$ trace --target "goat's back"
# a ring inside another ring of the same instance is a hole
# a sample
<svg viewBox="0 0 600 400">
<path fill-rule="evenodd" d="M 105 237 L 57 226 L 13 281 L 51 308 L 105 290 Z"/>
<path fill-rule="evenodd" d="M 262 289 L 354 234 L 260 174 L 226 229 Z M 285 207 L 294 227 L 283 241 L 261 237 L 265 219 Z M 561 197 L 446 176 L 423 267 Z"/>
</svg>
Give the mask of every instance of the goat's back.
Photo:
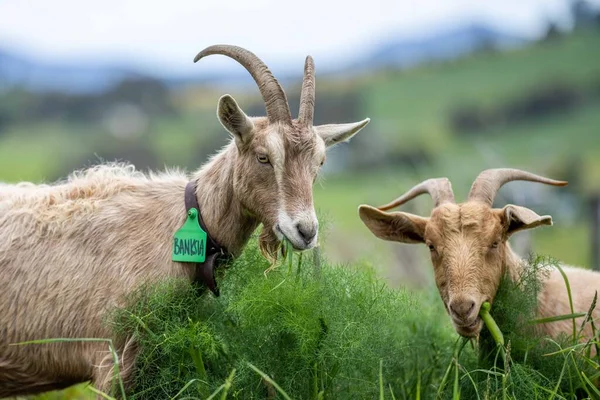
<svg viewBox="0 0 600 400">
<path fill-rule="evenodd" d="M 8 344 L 32 340 L 58 338 L 113 338 L 120 347 L 126 339 L 114 338 L 106 320 L 107 311 L 123 303 L 125 295 L 143 282 L 167 276 L 190 277 L 191 271 L 171 261 L 171 235 L 185 219 L 183 196 L 186 178 L 180 175 L 168 175 L 152 178 L 107 166 L 73 177 L 69 181 L 53 186 L 18 185 L 0 186 L 0 319 L 0 397 L 16 394 L 10 391 L 11 382 L 21 386 L 23 393 L 35 391 L 35 385 L 44 385 L 45 389 L 64 384 L 88 380 L 98 374 L 95 366 L 110 358 L 107 343 L 63 343 L 14 346 Z"/>
</svg>

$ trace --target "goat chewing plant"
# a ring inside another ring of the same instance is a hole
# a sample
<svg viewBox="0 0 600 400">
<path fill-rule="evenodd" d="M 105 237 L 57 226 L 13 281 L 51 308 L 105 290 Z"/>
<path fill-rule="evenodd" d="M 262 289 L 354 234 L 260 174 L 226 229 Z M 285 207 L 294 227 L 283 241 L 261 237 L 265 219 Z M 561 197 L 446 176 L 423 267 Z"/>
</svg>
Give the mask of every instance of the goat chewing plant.
<svg viewBox="0 0 600 400">
<path fill-rule="evenodd" d="M 436 284 L 457 333 L 466 337 L 476 337 L 484 326 L 478 312 L 484 302 L 493 303 L 500 282 L 506 274 L 517 280 L 527 263 L 513 252 L 509 243 L 509 238 L 520 231 L 553 224 L 551 215 L 541 216 L 526 207 L 508 204 L 502 208 L 493 208 L 494 200 L 498 191 L 503 185 L 513 181 L 529 181 L 555 186 L 565 186 L 568 182 L 551 179 L 522 170 L 507 168 L 497 168 L 482 171 L 473 182 L 466 201 L 460 203 L 456 202 L 450 181 L 446 178 L 432 178 L 419 183 L 392 202 L 378 208 L 365 205 L 359 207 L 360 218 L 376 237 L 385 240 L 407 243 L 423 243 L 429 248 Z M 565 314 L 585 314 L 594 297 L 594 290 L 600 286 L 600 273 L 582 268 L 555 264 L 544 278 L 543 290 L 539 292 L 538 317 L 549 318 Z M 434 207 L 428 218 L 404 212 L 387 212 L 427 192 L 434 199 Z M 570 332 L 576 334 L 575 324 L 563 319 L 539 325 L 541 329 L 552 338 Z M 590 328 L 586 327 L 583 336 L 588 339 L 594 338 Z M 600 319 L 600 310 L 595 310 L 593 318 Z"/>
<path fill-rule="evenodd" d="M 230 263 L 221 280 L 223 295 L 217 298 L 206 294 L 187 281 L 175 280 L 143 288 L 130 297 L 129 306 L 115 311 L 112 322 L 117 335 L 134 332 L 141 350 L 128 399 L 269 399 L 368 399 L 441 398 L 474 399 L 596 398 L 598 379 L 598 356 L 593 354 L 598 334 L 594 326 L 595 341 L 581 342 L 566 335 L 549 341 L 536 327 L 548 321 L 535 320 L 537 293 L 541 290 L 540 277 L 554 261 L 546 258 L 532 258 L 518 280 L 503 278 L 490 312 L 504 339 L 504 345 L 497 343 L 498 334 L 483 329 L 477 342 L 457 337 L 444 315 L 438 295 L 433 291 L 418 293 L 390 289 L 377 278 L 369 265 L 334 265 L 306 254 L 283 250 L 284 256 L 273 269 L 261 255 L 255 239 L 242 256 Z M 576 319 L 579 333 L 587 317 L 569 316 Z"/>
<path fill-rule="evenodd" d="M 466 388 L 467 398 L 478 397 L 476 391 L 493 387 L 501 398 L 571 398 L 575 395 L 579 398 L 596 398 L 598 382 L 598 356 L 592 356 L 592 350 L 597 345 L 598 339 L 597 331 L 590 317 L 595 307 L 595 300 L 588 311 L 582 315 L 574 313 L 539 319 L 535 318 L 539 292 L 543 290 L 541 278 L 547 274 L 551 268 L 560 267 L 555 259 L 538 256 L 529 260 L 527 268 L 523 269 L 517 281 L 504 276 L 492 308 L 493 319 L 485 310 L 481 313 L 487 328 L 482 332 L 479 342 L 479 358 L 480 368 L 474 372 L 487 375 L 486 380 Z M 574 335 L 563 334 L 556 338 L 551 339 L 544 335 L 539 325 L 567 319 L 573 320 L 579 328 Z M 594 339 L 582 342 L 584 325 L 591 324 Z M 595 383 L 585 378 L 593 375 Z M 565 286 L 569 285 L 565 276 Z"/>
<path fill-rule="evenodd" d="M 143 285 L 169 278 L 201 282 L 218 296 L 214 272 L 224 256 L 238 256 L 258 226 L 262 227 L 259 242 L 263 254 L 271 259 L 282 240 L 290 241 L 296 250 L 310 250 L 318 242 L 318 223 L 314 208 L 312 187 L 326 157 L 326 149 L 349 140 L 370 122 L 368 118 L 354 123 L 314 125 L 315 71 L 312 57 L 306 57 L 297 118 L 293 118 L 284 90 L 263 61 L 246 49 L 230 45 L 213 45 L 202 50 L 193 61 L 217 54 L 229 57 L 241 64 L 255 80 L 265 103 L 266 117 L 249 117 L 232 97 L 226 94 L 220 98 L 217 109 L 218 119 L 230 135 L 230 142 L 195 172 L 171 171 L 143 174 L 128 164 L 103 164 L 70 174 L 65 181 L 39 185 L 23 182 L 16 185 L 3 185 L 0 194 L 0 311 L 0 397 L 26 395 L 63 388 L 90 380 L 101 390 L 109 392 L 113 381 L 112 368 L 104 367 L 107 360 L 104 343 L 92 341 L 73 343 L 69 340 L 49 345 L 7 346 L 12 343 L 51 337 L 68 339 L 87 338 L 110 338 L 121 363 L 121 379 L 127 387 L 135 363 L 138 344 L 126 337 L 116 341 L 102 321 L 111 307 L 123 305 L 122 300 Z"/>
</svg>

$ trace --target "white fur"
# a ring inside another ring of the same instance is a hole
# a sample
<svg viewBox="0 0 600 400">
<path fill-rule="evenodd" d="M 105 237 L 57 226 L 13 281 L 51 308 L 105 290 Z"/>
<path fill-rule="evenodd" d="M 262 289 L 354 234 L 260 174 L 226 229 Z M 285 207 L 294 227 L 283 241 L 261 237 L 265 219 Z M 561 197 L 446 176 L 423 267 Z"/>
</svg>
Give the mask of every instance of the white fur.
<svg viewBox="0 0 600 400">
<path fill-rule="evenodd" d="M 284 237 L 291 242 L 295 249 L 300 250 L 304 250 L 309 249 L 315 246 L 318 240 L 318 231 L 314 238 L 308 243 L 306 243 L 299 233 L 296 227 L 298 223 L 309 220 L 313 224 L 318 225 L 317 218 L 313 208 L 297 214 L 293 220 L 286 212 L 280 211 L 277 225 L 273 228 L 275 233 L 281 241 Z"/>
</svg>

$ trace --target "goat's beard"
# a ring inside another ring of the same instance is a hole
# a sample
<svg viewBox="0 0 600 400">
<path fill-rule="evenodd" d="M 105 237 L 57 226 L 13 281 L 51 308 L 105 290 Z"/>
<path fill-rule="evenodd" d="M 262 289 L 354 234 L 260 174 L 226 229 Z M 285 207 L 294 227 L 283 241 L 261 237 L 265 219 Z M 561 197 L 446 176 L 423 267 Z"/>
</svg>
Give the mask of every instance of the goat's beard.
<svg viewBox="0 0 600 400">
<path fill-rule="evenodd" d="M 263 226 L 263 228 L 259 237 L 259 247 L 261 252 L 265 258 L 272 262 L 276 261 L 278 257 L 278 250 L 281 248 L 282 244 L 278 237 L 275 234 L 272 229 L 267 228 Z"/>
</svg>

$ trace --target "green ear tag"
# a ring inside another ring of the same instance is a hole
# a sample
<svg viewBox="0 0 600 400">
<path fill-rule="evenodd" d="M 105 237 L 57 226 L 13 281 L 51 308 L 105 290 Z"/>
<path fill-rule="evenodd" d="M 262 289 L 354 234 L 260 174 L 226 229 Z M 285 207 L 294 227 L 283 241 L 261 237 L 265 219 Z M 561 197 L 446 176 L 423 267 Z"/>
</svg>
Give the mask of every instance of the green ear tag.
<svg viewBox="0 0 600 400">
<path fill-rule="evenodd" d="M 172 260 L 182 262 L 204 263 L 206 256 L 206 250 L 207 234 L 200 226 L 198 222 L 198 209 L 192 208 L 188 211 L 188 215 L 184 224 L 174 235 L 172 255 Z"/>
</svg>

